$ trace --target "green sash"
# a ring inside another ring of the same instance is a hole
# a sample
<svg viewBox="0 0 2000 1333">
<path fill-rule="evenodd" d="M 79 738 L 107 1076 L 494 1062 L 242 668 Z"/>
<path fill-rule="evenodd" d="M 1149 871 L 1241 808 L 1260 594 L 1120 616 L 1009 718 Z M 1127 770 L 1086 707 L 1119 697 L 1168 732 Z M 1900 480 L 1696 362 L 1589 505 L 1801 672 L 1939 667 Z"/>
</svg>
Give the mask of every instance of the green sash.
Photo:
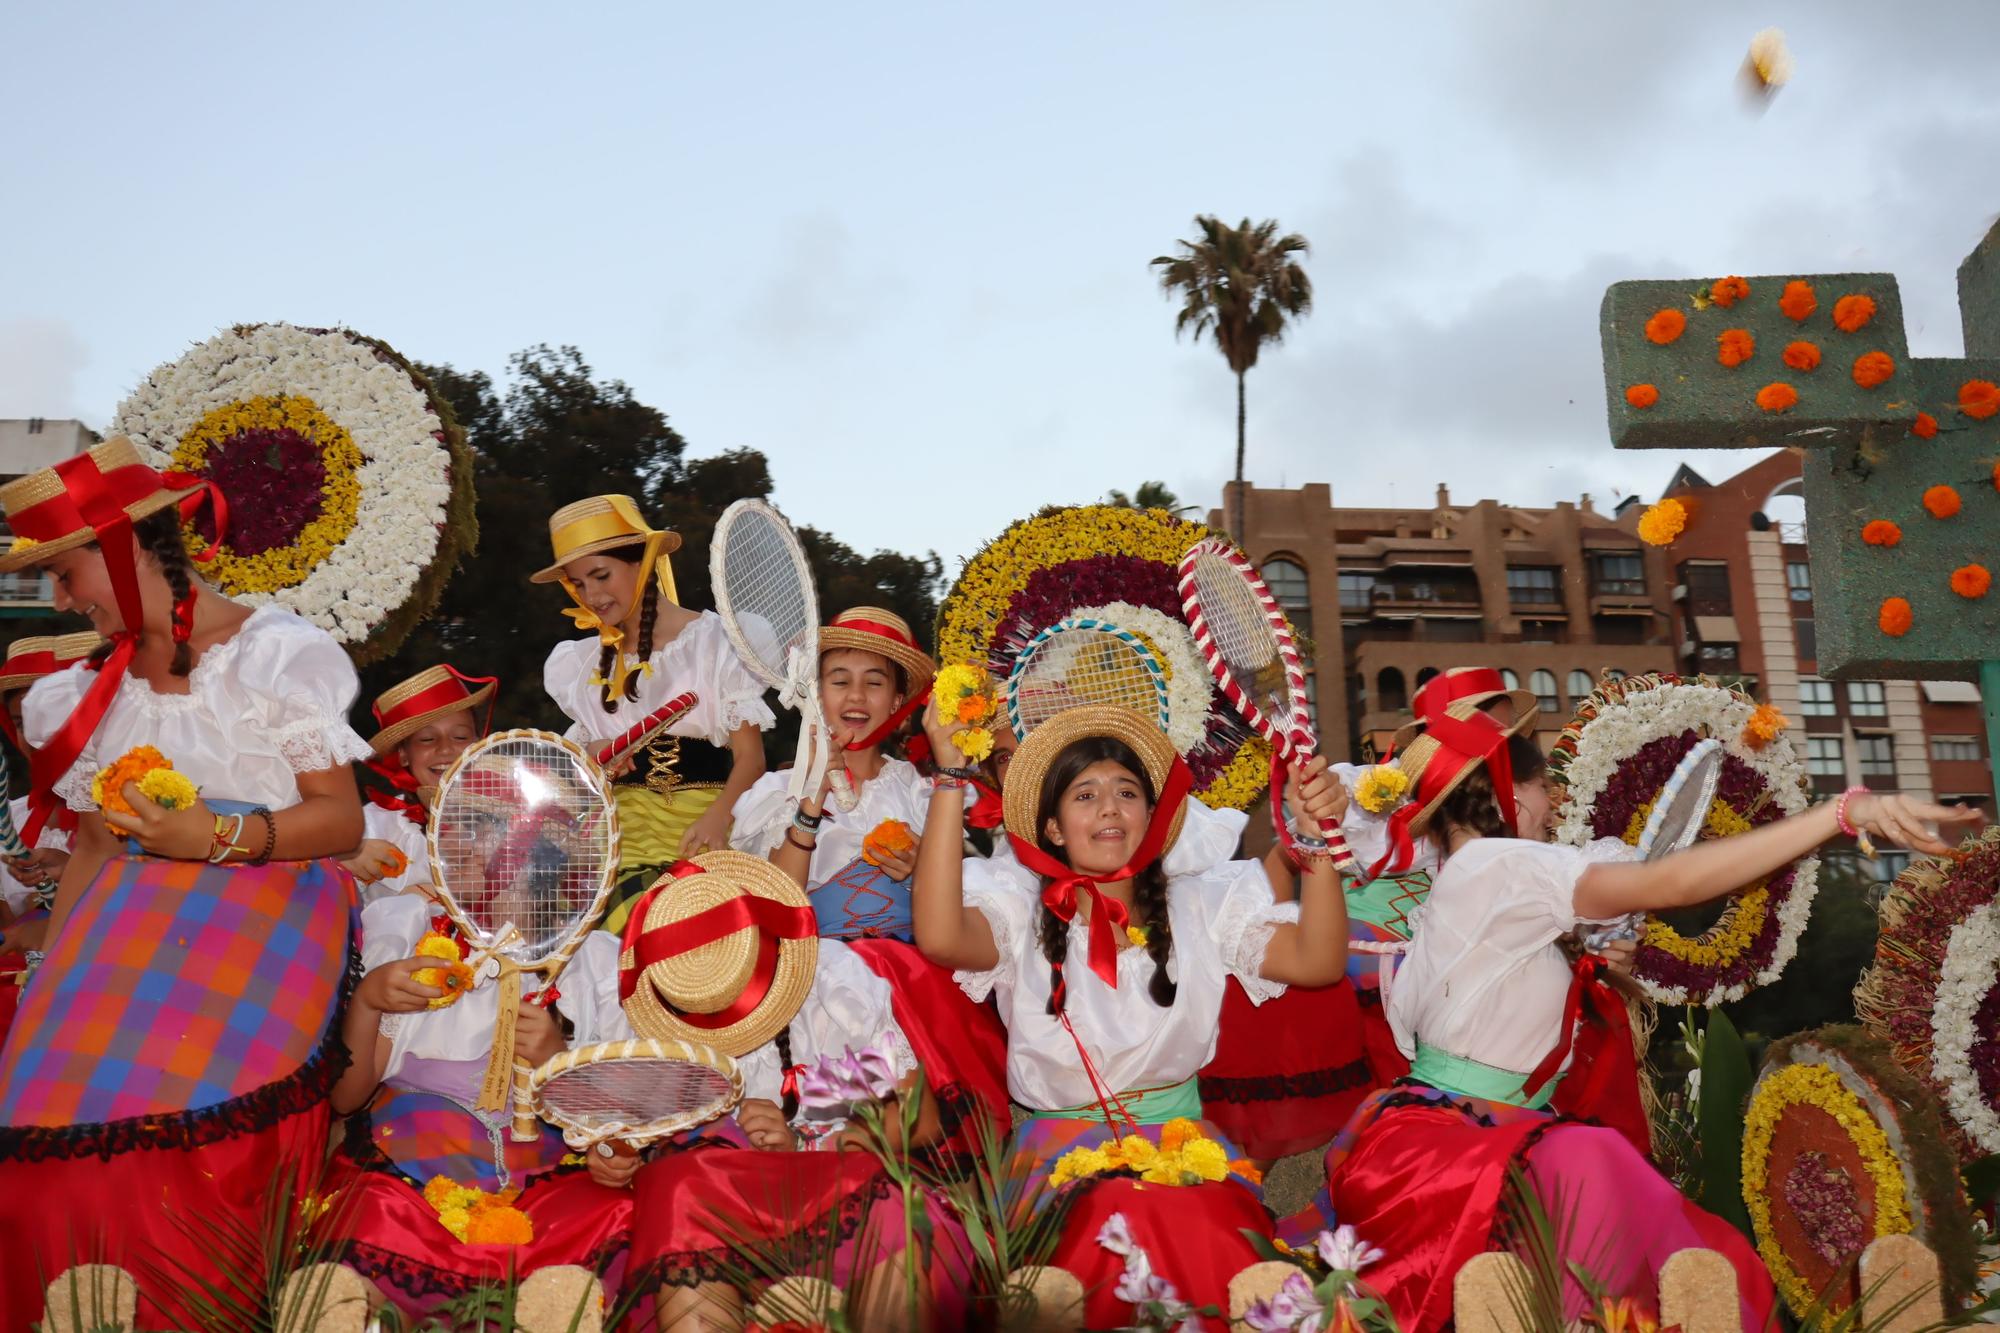
<svg viewBox="0 0 2000 1333">
<path fill-rule="evenodd" d="M 1202 1104 L 1196 1079 L 1189 1079 L 1174 1085 L 1119 1093 L 1119 1098 L 1134 1122 L 1144 1125 L 1163 1124 L 1174 1119 L 1200 1120 L 1202 1113 Z M 1064 1119 L 1101 1119 L 1105 1111 L 1098 1103 L 1092 1102 L 1069 1108 L 1036 1110 L 1034 1116 Z"/>
<path fill-rule="evenodd" d="M 1532 1099 L 1526 1096 L 1525 1087 L 1529 1074 L 1500 1069 L 1420 1044 L 1409 1075 L 1412 1079 L 1439 1090 L 1535 1110 L 1544 1109 L 1550 1103 L 1558 1079 L 1550 1079 Z"/>
</svg>

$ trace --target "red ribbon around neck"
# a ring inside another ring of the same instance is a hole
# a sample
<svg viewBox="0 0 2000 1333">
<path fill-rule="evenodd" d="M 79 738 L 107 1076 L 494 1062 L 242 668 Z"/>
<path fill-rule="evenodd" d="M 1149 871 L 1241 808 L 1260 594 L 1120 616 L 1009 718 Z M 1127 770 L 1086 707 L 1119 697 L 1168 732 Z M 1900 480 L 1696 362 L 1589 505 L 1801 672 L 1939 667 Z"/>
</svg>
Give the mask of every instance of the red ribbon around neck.
<svg viewBox="0 0 2000 1333">
<path fill-rule="evenodd" d="M 1073 920 L 1083 893 L 1089 892 L 1094 902 L 1089 921 L 1089 967 L 1108 987 L 1117 988 L 1117 944 L 1110 927 L 1125 925 L 1130 917 L 1125 904 L 1098 891 L 1098 885 L 1130 880 L 1151 865 L 1160 855 L 1168 834 L 1192 787 L 1192 775 L 1185 762 L 1176 756 L 1142 840 L 1126 864 L 1117 870 L 1099 875 L 1083 875 L 1011 831 L 1008 838 L 1020 863 L 1049 881 L 1042 891 L 1042 903 L 1065 924 Z"/>
<path fill-rule="evenodd" d="M 990 830 L 999 827 L 1004 820 L 1004 805 L 1001 792 L 975 778 L 970 785 L 978 794 L 972 805 L 964 812 L 964 822 L 968 827 L 984 830 Z"/>
<path fill-rule="evenodd" d="M 654 963 L 703 947 L 744 929 L 757 929 L 761 934 L 758 957 L 751 977 L 742 994 L 722 1011 L 708 1014 L 686 1012 L 670 1005 L 677 1019 L 697 1028 L 716 1029 L 734 1024 L 751 1014 L 764 999 L 775 976 L 780 940 L 810 938 L 818 934 L 817 918 L 810 906 L 794 907 L 744 892 L 691 917 L 649 931 L 644 924 L 654 897 L 672 885 L 657 884 L 634 903 L 623 937 L 623 952 L 632 956 L 630 964 L 621 963 L 619 982 L 621 1004 L 635 993 L 646 970 Z M 704 868 L 687 860 L 671 866 L 667 874 L 680 879 L 704 873 Z"/>
<path fill-rule="evenodd" d="M 1565 1003 L 1557 1045 L 1530 1075 L 1523 1091 L 1531 1098 L 1560 1073 L 1576 1039 L 1580 1020 L 1602 1030 L 1603 1037 L 1587 1072 L 1589 1083 L 1580 1095 L 1592 1104 L 1599 1089 L 1612 1083 L 1622 1069 L 1631 1071 L 1630 1077 L 1636 1078 L 1636 1063 L 1629 1026 L 1629 1017 L 1622 997 L 1606 976 L 1607 965 L 1601 956 L 1586 954 L 1577 961 Z"/>
<path fill-rule="evenodd" d="M 401 796 L 392 794 L 370 786 L 366 792 L 367 799 L 377 807 L 404 815 L 421 827 L 428 826 L 429 811 L 419 796 L 420 784 L 413 773 L 400 761 L 378 756 L 365 760 L 367 768 L 383 780 Z"/>
</svg>

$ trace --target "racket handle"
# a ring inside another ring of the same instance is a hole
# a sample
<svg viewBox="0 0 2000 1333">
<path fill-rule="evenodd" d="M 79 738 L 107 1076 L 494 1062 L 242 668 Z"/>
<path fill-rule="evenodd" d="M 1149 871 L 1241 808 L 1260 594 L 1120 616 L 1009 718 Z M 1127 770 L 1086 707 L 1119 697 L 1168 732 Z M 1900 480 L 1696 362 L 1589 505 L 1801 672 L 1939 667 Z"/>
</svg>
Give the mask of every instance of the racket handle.
<svg viewBox="0 0 2000 1333">
<path fill-rule="evenodd" d="M 534 1111 L 530 1089 L 531 1067 L 518 1059 L 514 1062 L 512 1087 L 514 1118 L 510 1133 L 511 1140 L 518 1143 L 535 1142 L 540 1136 L 539 1120 Z"/>
</svg>

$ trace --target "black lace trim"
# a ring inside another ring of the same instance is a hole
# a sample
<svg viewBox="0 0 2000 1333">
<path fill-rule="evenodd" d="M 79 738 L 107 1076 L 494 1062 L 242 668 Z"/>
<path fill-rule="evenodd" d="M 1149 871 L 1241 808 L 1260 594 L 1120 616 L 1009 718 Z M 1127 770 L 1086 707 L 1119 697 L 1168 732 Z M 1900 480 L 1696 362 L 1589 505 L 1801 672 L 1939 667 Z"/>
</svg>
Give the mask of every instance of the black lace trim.
<svg viewBox="0 0 2000 1333">
<path fill-rule="evenodd" d="M 126 1152 L 144 1150 L 190 1150 L 233 1138 L 260 1133 L 283 1119 L 326 1103 L 332 1090 L 352 1060 L 341 1035 L 348 1002 L 361 977 L 361 955 L 350 933 L 348 960 L 334 1011 L 323 1041 L 308 1061 L 290 1076 L 210 1108 L 150 1115 L 88 1125 L 0 1128 L 0 1160 L 66 1160 L 94 1156 L 107 1159 Z"/>
<path fill-rule="evenodd" d="M 830 1227 L 826 1215 L 782 1236 L 752 1243 L 756 1261 L 743 1258 L 728 1243 L 714 1249 L 671 1252 L 627 1270 L 626 1291 L 628 1295 L 656 1294 L 662 1287 L 689 1287 L 710 1282 L 725 1282 L 770 1260 L 783 1271 L 812 1271 L 812 1264 L 857 1235 L 869 1210 L 896 1190 L 895 1182 L 879 1169 L 866 1184 L 845 1196 L 834 1206 Z"/>
<path fill-rule="evenodd" d="M 1346 1065 L 1293 1074 L 1240 1077 L 1217 1077 L 1205 1074 L 1199 1077 L 1199 1089 L 1203 1101 L 1236 1104 L 1278 1101 L 1329 1096 L 1370 1086 L 1376 1081 L 1367 1060 L 1363 1058 Z"/>
<path fill-rule="evenodd" d="M 393 1285 L 406 1296 L 454 1298 L 492 1282 L 494 1278 L 473 1276 L 444 1268 L 359 1240 L 348 1240 L 332 1246 L 334 1262 L 345 1262 L 373 1281 Z M 608 1240 L 579 1262 L 603 1280 L 627 1247 L 623 1236 Z"/>
<path fill-rule="evenodd" d="M 1363 987 L 1356 985 L 1354 989 L 1359 1007 L 1364 1009 L 1381 1008 L 1383 1001 L 1379 987 Z"/>
</svg>

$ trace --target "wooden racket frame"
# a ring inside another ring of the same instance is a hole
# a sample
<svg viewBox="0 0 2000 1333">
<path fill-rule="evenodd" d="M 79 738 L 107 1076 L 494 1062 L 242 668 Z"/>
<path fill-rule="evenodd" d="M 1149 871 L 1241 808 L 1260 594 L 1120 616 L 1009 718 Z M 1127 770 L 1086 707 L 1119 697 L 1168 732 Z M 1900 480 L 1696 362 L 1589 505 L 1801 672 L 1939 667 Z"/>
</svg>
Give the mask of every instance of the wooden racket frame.
<svg viewBox="0 0 2000 1333">
<path fill-rule="evenodd" d="M 679 1040 L 639 1038 L 591 1044 L 564 1050 L 534 1070 L 531 1076 L 530 1095 L 535 1114 L 562 1131 L 567 1145 L 585 1151 L 599 1143 L 615 1140 L 637 1149 L 690 1128 L 705 1124 L 729 1114 L 744 1098 L 744 1080 L 738 1061 L 708 1046 Z M 583 1066 L 640 1059 L 669 1060 L 705 1066 L 725 1076 L 732 1092 L 712 1113 L 683 1112 L 635 1125 L 620 1124 L 615 1130 L 585 1126 L 546 1105 L 542 1095 L 547 1084 L 561 1074 Z"/>
<path fill-rule="evenodd" d="M 1022 724 L 1018 704 L 1018 682 L 1028 666 L 1046 645 L 1060 633 L 1075 630 L 1089 630 L 1103 633 L 1122 640 L 1135 648 L 1153 683 L 1157 698 L 1156 714 L 1152 720 L 1165 731 L 1169 720 L 1169 698 L 1164 669 L 1157 651 L 1133 633 L 1111 622 L 1094 617 L 1067 617 L 1041 630 L 1016 655 L 1004 686 L 1008 723 L 1018 740 L 1025 740 L 1028 733 Z"/>
</svg>

